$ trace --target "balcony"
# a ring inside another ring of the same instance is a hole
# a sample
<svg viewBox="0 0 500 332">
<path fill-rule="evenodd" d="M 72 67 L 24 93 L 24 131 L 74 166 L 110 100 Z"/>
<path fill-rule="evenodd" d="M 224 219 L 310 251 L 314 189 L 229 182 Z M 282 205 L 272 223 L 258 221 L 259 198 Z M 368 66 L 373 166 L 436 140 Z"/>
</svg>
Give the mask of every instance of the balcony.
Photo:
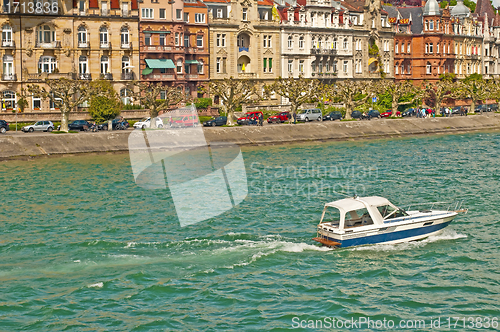
<svg viewBox="0 0 500 332">
<path fill-rule="evenodd" d="M 172 74 L 152 74 L 154 73 L 147 75 L 143 75 L 143 78 L 146 80 L 155 81 L 159 81 L 174 80 L 175 78 L 176 77 Z"/>
<path fill-rule="evenodd" d="M 87 42 L 79 42 L 78 44 L 78 48 L 89 48 L 89 43 Z"/>
<path fill-rule="evenodd" d="M 125 72 L 121 74 L 121 79 L 124 80 L 133 80 L 135 79 L 135 75 L 134 72 Z"/>
<path fill-rule="evenodd" d="M 321 50 L 317 48 L 313 48 L 311 49 L 311 53 L 312 55 L 316 54 L 320 54 L 321 52 Z"/>
<path fill-rule="evenodd" d="M 110 73 L 106 73 L 104 74 L 100 74 L 100 79 L 107 80 L 113 80 L 113 75 Z"/>
<path fill-rule="evenodd" d="M 239 47 L 239 52 L 249 52 L 249 47 Z"/>
<path fill-rule="evenodd" d="M 3 74 L 2 77 L 2 81 L 17 81 L 17 76 L 14 72 L 13 74 Z"/>
<path fill-rule="evenodd" d="M 199 75 L 195 74 L 187 74 L 186 73 L 185 78 L 189 80 L 190 79 L 198 79 Z"/>
<path fill-rule="evenodd" d="M 79 73 L 78 76 L 79 79 L 82 80 L 92 80 L 91 74 L 89 73 Z"/>
<path fill-rule="evenodd" d="M 42 73 L 28 73 L 27 77 L 27 81 L 34 82 L 40 82 L 46 79 L 59 79 L 63 78 L 68 79 L 74 79 L 76 74 L 72 73 L 58 73 L 52 72 L 54 73 L 48 73 L 44 72 Z"/>
<path fill-rule="evenodd" d="M 12 40 L 2 40 L 2 47 L 11 48 L 15 48 L 15 42 Z"/>
<path fill-rule="evenodd" d="M 141 51 L 144 52 L 163 52 L 167 51 L 170 52 L 175 51 L 179 51 L 182 53 L 184 53 L 185 49 L 183 46 L 175 46 L 155 45 L 144 45 Z"/>
<path fill-rule="evenodd" d="M 238 74 L 238 78 L 244 79 L 245 78 L 250 79 L 254 78 L 256 74 L 254 73 L 249 73 L 239 72 Z"/>
<path fill-rule="evenodd" d="M 111 49 L 111 43 L 109 42 L 106 43 L 102 42 L 100 44 L 100 48 L 103 49 Z"/>
<path fill-rule="evenodd" d="M 203 53 L 205 50 L 203 48 L 191 47 L 185 47 L 185 52 L 189 54 L 194 53 Z M 248 49 L 247 47 L 247 51 L 248 53 Z"/>
<path fill-rule="evenodd" d="M 36 41 L 35 47 L 46 49 L 61 48 L 61 43 L 60 41 L 44 42 Z"/>
<path fill-rule="evenodd" d="M 128 10 L 124 10 L 122 9 L 121 13 L 122 17 L 128 17 L 130 16 L 130 12 Z"/>
<path fill-rule="evenodd" d="M 124 49 L 131 49 L 132 47 L 132 43 L 130 42 L 128 43 L 121 43 L 121 48 Z"/>
<path fill-rule="evenodd" d="M 107 9 L 101 9 L 101 16 L 109 16 L 109 10 Z"/>
</svg>

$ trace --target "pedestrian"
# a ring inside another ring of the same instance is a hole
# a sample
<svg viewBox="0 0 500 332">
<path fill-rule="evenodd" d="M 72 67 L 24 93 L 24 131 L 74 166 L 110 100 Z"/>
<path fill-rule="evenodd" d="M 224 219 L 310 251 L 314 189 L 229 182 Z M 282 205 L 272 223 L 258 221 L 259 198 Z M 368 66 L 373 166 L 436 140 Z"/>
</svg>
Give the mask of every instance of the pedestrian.
<svg viewBox="0 0 500 332">
<path fill-rule="evenodd" d="M 293 112 L 293 123 L 296 124 L 296 118 L 297 116 L 295 110 Z"/>
</svg>

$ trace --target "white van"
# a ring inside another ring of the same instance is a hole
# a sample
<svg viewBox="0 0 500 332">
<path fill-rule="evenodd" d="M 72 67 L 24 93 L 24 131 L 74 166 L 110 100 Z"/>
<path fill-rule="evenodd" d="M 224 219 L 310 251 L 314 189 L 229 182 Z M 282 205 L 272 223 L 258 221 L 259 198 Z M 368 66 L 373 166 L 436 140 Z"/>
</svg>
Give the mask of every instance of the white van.
<svg viewBox="0 0 500 332">
<path fill-rule="evenodd" d="M 310 109 L 300 110 L 297 115 L 297 120 L 299 121 L 303 121 L 307 122 L 315 120 L 320 121 L 322 121 L 322 111 L 317 108 L 313 108 L 315 109 Z"/>
</svg>

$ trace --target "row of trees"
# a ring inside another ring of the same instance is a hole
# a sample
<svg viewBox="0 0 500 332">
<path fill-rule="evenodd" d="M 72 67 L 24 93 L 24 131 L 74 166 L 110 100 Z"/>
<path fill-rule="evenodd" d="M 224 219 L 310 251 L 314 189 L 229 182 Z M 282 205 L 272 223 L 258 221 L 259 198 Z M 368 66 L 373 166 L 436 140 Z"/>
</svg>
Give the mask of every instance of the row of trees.
<svg viewBox="0 0 500 332">
<path fill-rule="evenodd" d="M 410 81 L 395 82 L 391 80 L 382 80 L 360 81 L 346 80 L 331 84 L 323 84 L 319 80 L 300 78 L 277 78 L 274 83 L 264 86 L 264 93 L 260 96 L 254 83 L 250 81 L 227 79 L 210 82 L 210 92 L 220 98 L 230 123 L 234 122 L 234 111 L 238 105 L 244 104 L 257 103 L 267 98 L 274 93 L 287 99 L 291 106 L 291 112 L 296 112 L 303 103 L 340 103 L 344 104 L 347 120 L 356 108 L 364 106 L 373 106 L 373 97 L 377 97 L 377 105 L 384 110 L 391 109 L 394 114 L 403 107 L 420 107 L 424 104 L 438 111 L 447 99 L 466 100 L 470 101 L 472 112 L 479 101 L 484 101 L 489 99 L 500 100 L 500 80 L 484 80 L 481 75 L 475 74 L 469 76 L 463 80 L 457 81 L 452 73 L 441 76 L 439 81 L 431 83 L 425 82 L 420 86 L 416 86 Z"/>
<path fill-rule="evenodd" d="M 437 110 L 446 99 L 455 99 L 470 100 L 472 111 L 478 101 L 490 99 L 500 100 L 500 80 L 484 80 L 481 75 L 473 74 L 463 80 L 457 81 L 452 74 L 441 75 L 440 81 L 417 86 L 409 81 L 396 82 L 389 80 L 363 81 L 344 80 L 333 84 L 323 84 L 318 80 L 301 78 L 278 78 L 271 84 L 264 86 L 263 93 L 259 94 L 255 82 L 248 80 L 236 80 L 232 78 L 212 81 L 202 89 L 219 98 L 223 111 L 227 113 L 229 125 L 235 122 L 234 111 L 244 104 L 256 103 L 269 98 L 274 93 L 287 99 L 291 106 L 291 111 L 296 112 L 303 103 L 343 103 L 345 108 L 346 118 L 350 118 L 352 111 L 359 107 L 370 105 L 373 97 L 377 97 L 377 105 L 383 109 L 391 109 L 395 115 L 398 108 L 405 106 L 420 107 L 425 103 Z M 94 80 L 93 82 L 63 79 L 45 80 L 45 86 L 32 84 L 18 93 L 18 105 L 21 111 L 27 106 L 27 97 L 33 95 L 51 101 L 61 112 L 61 131 L 68 131 L 69 113 L 85 102 L 90 102 L 89 112 L 96 121 L 103 121 L 114 118 L 123 106 L 119 97 L 109 81 Z M 157 116 L 160 112 L 187 100 L 182 90 L 151 82 L 134 82 L 129 87 L 132 102 L 148 110 L 151 117 Z"/>
</svg>

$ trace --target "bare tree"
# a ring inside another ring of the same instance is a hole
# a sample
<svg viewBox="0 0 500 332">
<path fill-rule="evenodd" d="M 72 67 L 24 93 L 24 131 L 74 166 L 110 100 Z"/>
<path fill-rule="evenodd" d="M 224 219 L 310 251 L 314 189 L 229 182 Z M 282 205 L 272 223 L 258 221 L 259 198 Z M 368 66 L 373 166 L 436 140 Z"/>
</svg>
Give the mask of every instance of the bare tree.
<svg viewBox="0 0 500 332">
<path fill-rule="evenodd" d="M 457 87 L 453 94 L 452 94 L 454 98 L 461 99 L 471 99 L 471 111 L 474 112 L 477 102 L 488 99 L 492 94 L 491 84 L 488 83 L 488 81 L 484 80 L 481 75 L 472 74 L 463 80 L 459 82 Z M 482 114 L 482 108 L 481 111 Z"/>
<path fill-rule="evenodd" d="M 432 84 L 425 84 L 426 95 L 429 97 L 434 98 L 434 108 L 435 112 L 438 112 L 444 99 L 449 98 L 453 98 L 457 88 L 457 84 L 453 82 L 453 80 L 445 77 L 439 81 Z"/>
<path fill-rule="evenodd" d="M 344 103 L 346 110 L 345 118 L 350 120 L 352 113 L 356 107 L 365 104 L 368 98 L 374 95 L 375 91 L 373 88 L 375 84 L 371 81 L 354 81 L 349 79 L 330 85 L 324 85 L 322 93 L 323 96 L 331 100 L 340 100 Z"/>
<path fill-rule="evenodd" d="M 391 97 L 391 104 L 392 116 L 396 116 L 398 109 L 400 105 L 405 105 L 413 103 L 415 99 L 414 97 L 419 89 L 414 86 L 412 82 L 406 80 L 399 82 L 395 82 L 387 80 L 379 81 L 377 91 L 378 93 L 389 94 Z"/>
<path fill-rule="evenodd" d="M 134 85 L 138 88 L 137 91 L 132 93 L 134 102 L 136 102 L 148 109 L 151 117 L 150 124 L 151 128 L 156 128 L 156 121 L 153 119 L 158 116 L 159 112 L 177 104 L 184 100 L 184 95 L 180 89 L 171 86 L 167 86 L 154 82 L 135 82 Z M 161 93 L 164 92 L 164 98 L 162 99 Z"/>
<path fill-rule="evenodd" d="M 320 85 L 319 80 L 307 79 L 302 77 L 296 78 L 284 78 L 278 77 L 274 83 L 265 86 L 265 93 L 267 97 L 274 92 L 283 97 L 288 99 L 291 105 L 289 124 L 290 122 L 291 124 L 293 116 L 302 104 L 318 97 Z"/>
<path fill-rule="evenodd" d="M 57 79 L 45 79 L 44 83 L 48 86 L 48 90 L 44 87 L 37 84 L 32 84 L 28 85 L 28 92 L 43 99 L 49 99 L 61 113 L 61 131 L 68 131 L 69 113 L 75 109 L 79 105 L 87 101 L 94 92 L 94 91 L 90 86 L 87 81 L 79 80 L 75 80 L 63 78 Z"/>
<path fill-rule="evenodd" d="M 223 108 L 227 114 L 228 125 L 233 125 L 235 120 L 234 111 L 240 105 L 251 102 L 256 99 L 259 99 L 255 83 L 246 79 L 235 79 L 231 77 L 229 78 L 225 78 L 221 80 L 214 80 L 209 83 L 209 91 L 212 96 L 219 96 L 219 98 L 222 103 Z"/>
</svg>

